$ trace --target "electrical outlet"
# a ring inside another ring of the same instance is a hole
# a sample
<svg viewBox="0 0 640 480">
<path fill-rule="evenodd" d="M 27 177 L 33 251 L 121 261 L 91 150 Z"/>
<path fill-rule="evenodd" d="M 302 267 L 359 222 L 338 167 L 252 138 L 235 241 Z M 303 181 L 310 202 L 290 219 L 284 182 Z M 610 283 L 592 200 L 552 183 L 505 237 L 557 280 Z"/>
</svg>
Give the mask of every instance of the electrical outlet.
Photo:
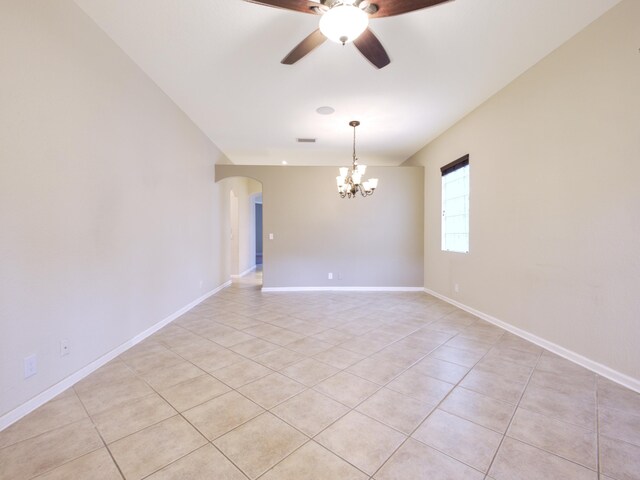
<svg viewBox="0 0 640 480">
<path fill-rule="evenodd" d="M 455 283 L 454 286 L 454 291 L 457 293 L 459 293 L 459 287 L 458 283 Z"/>
<path fill-rule="evenodd" d="M 328 273 L 328 278 L 329 280 L 333 280 L 333 273 Z"/>
<path fill-rule="evenodd" d="M 29 378 L 37 373 L 37 354 L 32 355 L 24 358 L 24 379 Z"/>
<path fill-rule="evenodd" d="M 65 356 L 69 354 L 70 352 L 69 343 L 67 339 L 64 339 L 60 341 L 60 357 Z"/>
<path fill-rule="evenodd" d="M 273 233 L 269 233 L 269 240 L 273 240 L 274 239 L 274 235 Z"/>
<path fill-rule="evenodd" d="M 199 283 L 199 286 L 201 290 L 203 287 L 203 285 L 204 283 L 202 279 Z"/>
</svg>

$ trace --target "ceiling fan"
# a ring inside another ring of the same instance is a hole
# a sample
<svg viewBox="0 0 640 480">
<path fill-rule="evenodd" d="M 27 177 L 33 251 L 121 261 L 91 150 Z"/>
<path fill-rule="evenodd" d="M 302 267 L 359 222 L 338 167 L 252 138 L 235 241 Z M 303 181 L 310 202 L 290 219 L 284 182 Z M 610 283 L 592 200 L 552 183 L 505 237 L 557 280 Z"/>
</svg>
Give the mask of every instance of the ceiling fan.
<svg viewBox="0 0 640 480">
<path fill-rule="evenodd" d="M 245 0 L 247 2 L 321 16 L 319 28 L 299 43 L 280 63 L 291 65 L 295 63 L 326 41 L 327 38 L 342 44 L 353 42 L 356 47 L 373 65 L 379 69 L 384 67 L 390 63 L 389 56 L 380 42 L 368 26 L 369 19 L 395 16 L 447 2 L 452 0 L 298 0 Z"/>
</svg>

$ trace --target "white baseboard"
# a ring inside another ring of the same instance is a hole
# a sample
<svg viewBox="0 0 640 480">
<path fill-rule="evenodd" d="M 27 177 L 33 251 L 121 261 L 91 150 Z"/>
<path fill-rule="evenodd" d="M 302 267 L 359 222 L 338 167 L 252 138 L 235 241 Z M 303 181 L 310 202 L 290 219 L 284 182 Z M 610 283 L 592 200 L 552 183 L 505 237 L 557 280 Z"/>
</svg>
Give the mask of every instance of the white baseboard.
<svg viewBox="0 0 640 480">
<path fill-rule="evenodd" d="M 0 431 L 6 428 L 49 401 L 116 357 L 153 334 L 205 300 L 230 285 L 232 281 L 228 281 L 215 289 L 207 293 L 155 324 L 136 336 L 112 350 L 97 359 L 31 399 L 0 417 Z"/>
<path fill-rule="evenodd" d="M 231 278 L 240 278 L 256 270 L 257 266 L 257 265 L 252 266 L 252 267 L 237 275 L 231 275 Z"/>
<path fill-rule="evenodd" d="M 503 329 L 535 344 L 570 361 L 586 368 L 597 374 L 632 390 L 640 393 L 640 380 L 629 376 L 592 360 L 566 348 L 498 319 L 452 299 L 429 289 L 424 288 L 424 292 L 442 300 Z"/>
<path fill-rule="evenodd" d="M 261 292 L 302 292 L 325 291 L 348 292 L 423 292 L 423 287 L 263 287 Z"/>
</svg>

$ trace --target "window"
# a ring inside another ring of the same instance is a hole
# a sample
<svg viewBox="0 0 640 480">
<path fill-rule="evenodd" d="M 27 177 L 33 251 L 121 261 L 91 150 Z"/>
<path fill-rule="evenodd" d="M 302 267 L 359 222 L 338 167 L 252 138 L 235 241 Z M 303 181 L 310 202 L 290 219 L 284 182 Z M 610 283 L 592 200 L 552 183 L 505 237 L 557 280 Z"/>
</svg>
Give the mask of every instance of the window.
<svg viewBox="0 0 640 480">
<path fill-rule="evenodd" d="M 442 178 L 442 250 L 455 252 L 468 253 L 469 249 L 469 154 L 441 168 Z"/>
</svg>

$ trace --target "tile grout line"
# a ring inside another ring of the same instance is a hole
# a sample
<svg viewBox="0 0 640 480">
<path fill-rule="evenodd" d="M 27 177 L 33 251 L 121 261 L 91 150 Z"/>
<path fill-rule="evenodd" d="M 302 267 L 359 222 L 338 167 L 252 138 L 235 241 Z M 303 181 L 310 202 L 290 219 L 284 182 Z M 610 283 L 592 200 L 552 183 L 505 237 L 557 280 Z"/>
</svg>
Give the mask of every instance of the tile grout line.
<svg viewBox="0 0 640 480">
<path fill-rule="evenodd" d="M 122 479 L 126 479 L 126 478 L 120 467 L 103 436 L 95 424 L 93 417 L 89 413 L 84 402 L 80 396 L 75 389 L 74 385 L 74 393 L 78 398 L 88 418 L 92 422 L 93 427 L 103 443 L 104 447 L 108 453 L 110 457 L 117 469 Z"/>
<path fill-rule="evenodd" d="M 544 352 L 542 348 L 535 363 L 535 364 L 532 368 L 525 385 L 519 397 L 512 415 L 510 420 L 506 428 L 502 438 L 495 452 L 487 469 L 486 475 L 488 476 L 494 463 L 499 451 L 503 444 L 505 439 L 507 438 L 507 434 L 520 405 L 521 401 L 524 396 L 541 358 Z"/>
<path fill-rule="evenodd" d="M 494 348 L 496 344 L 493 344 L 491 349 L 490 349 L 477 361 L 474 364 L 467 372 L 439 402 L 434 407 L 427 417 L 418 424 L 407 437 L 393 452 L 373 474 L 372 479 L 381 470 L 398 451 L 404 445 L 411 439 L 415 440 L 424 445 L 437 451 L 446 456 L 475 470 L 480 472 L 478 469 L 430 445 L 427 445 L 412 436 L 431 416 L 449 396 L 471 372 Z M 489 465 L 486 472 L 481 472 L 486 476 L 488 473 L 490 467 Z M 459 333 L 453 336 L 452 338 L 458 337 Z"/>
</svg>

